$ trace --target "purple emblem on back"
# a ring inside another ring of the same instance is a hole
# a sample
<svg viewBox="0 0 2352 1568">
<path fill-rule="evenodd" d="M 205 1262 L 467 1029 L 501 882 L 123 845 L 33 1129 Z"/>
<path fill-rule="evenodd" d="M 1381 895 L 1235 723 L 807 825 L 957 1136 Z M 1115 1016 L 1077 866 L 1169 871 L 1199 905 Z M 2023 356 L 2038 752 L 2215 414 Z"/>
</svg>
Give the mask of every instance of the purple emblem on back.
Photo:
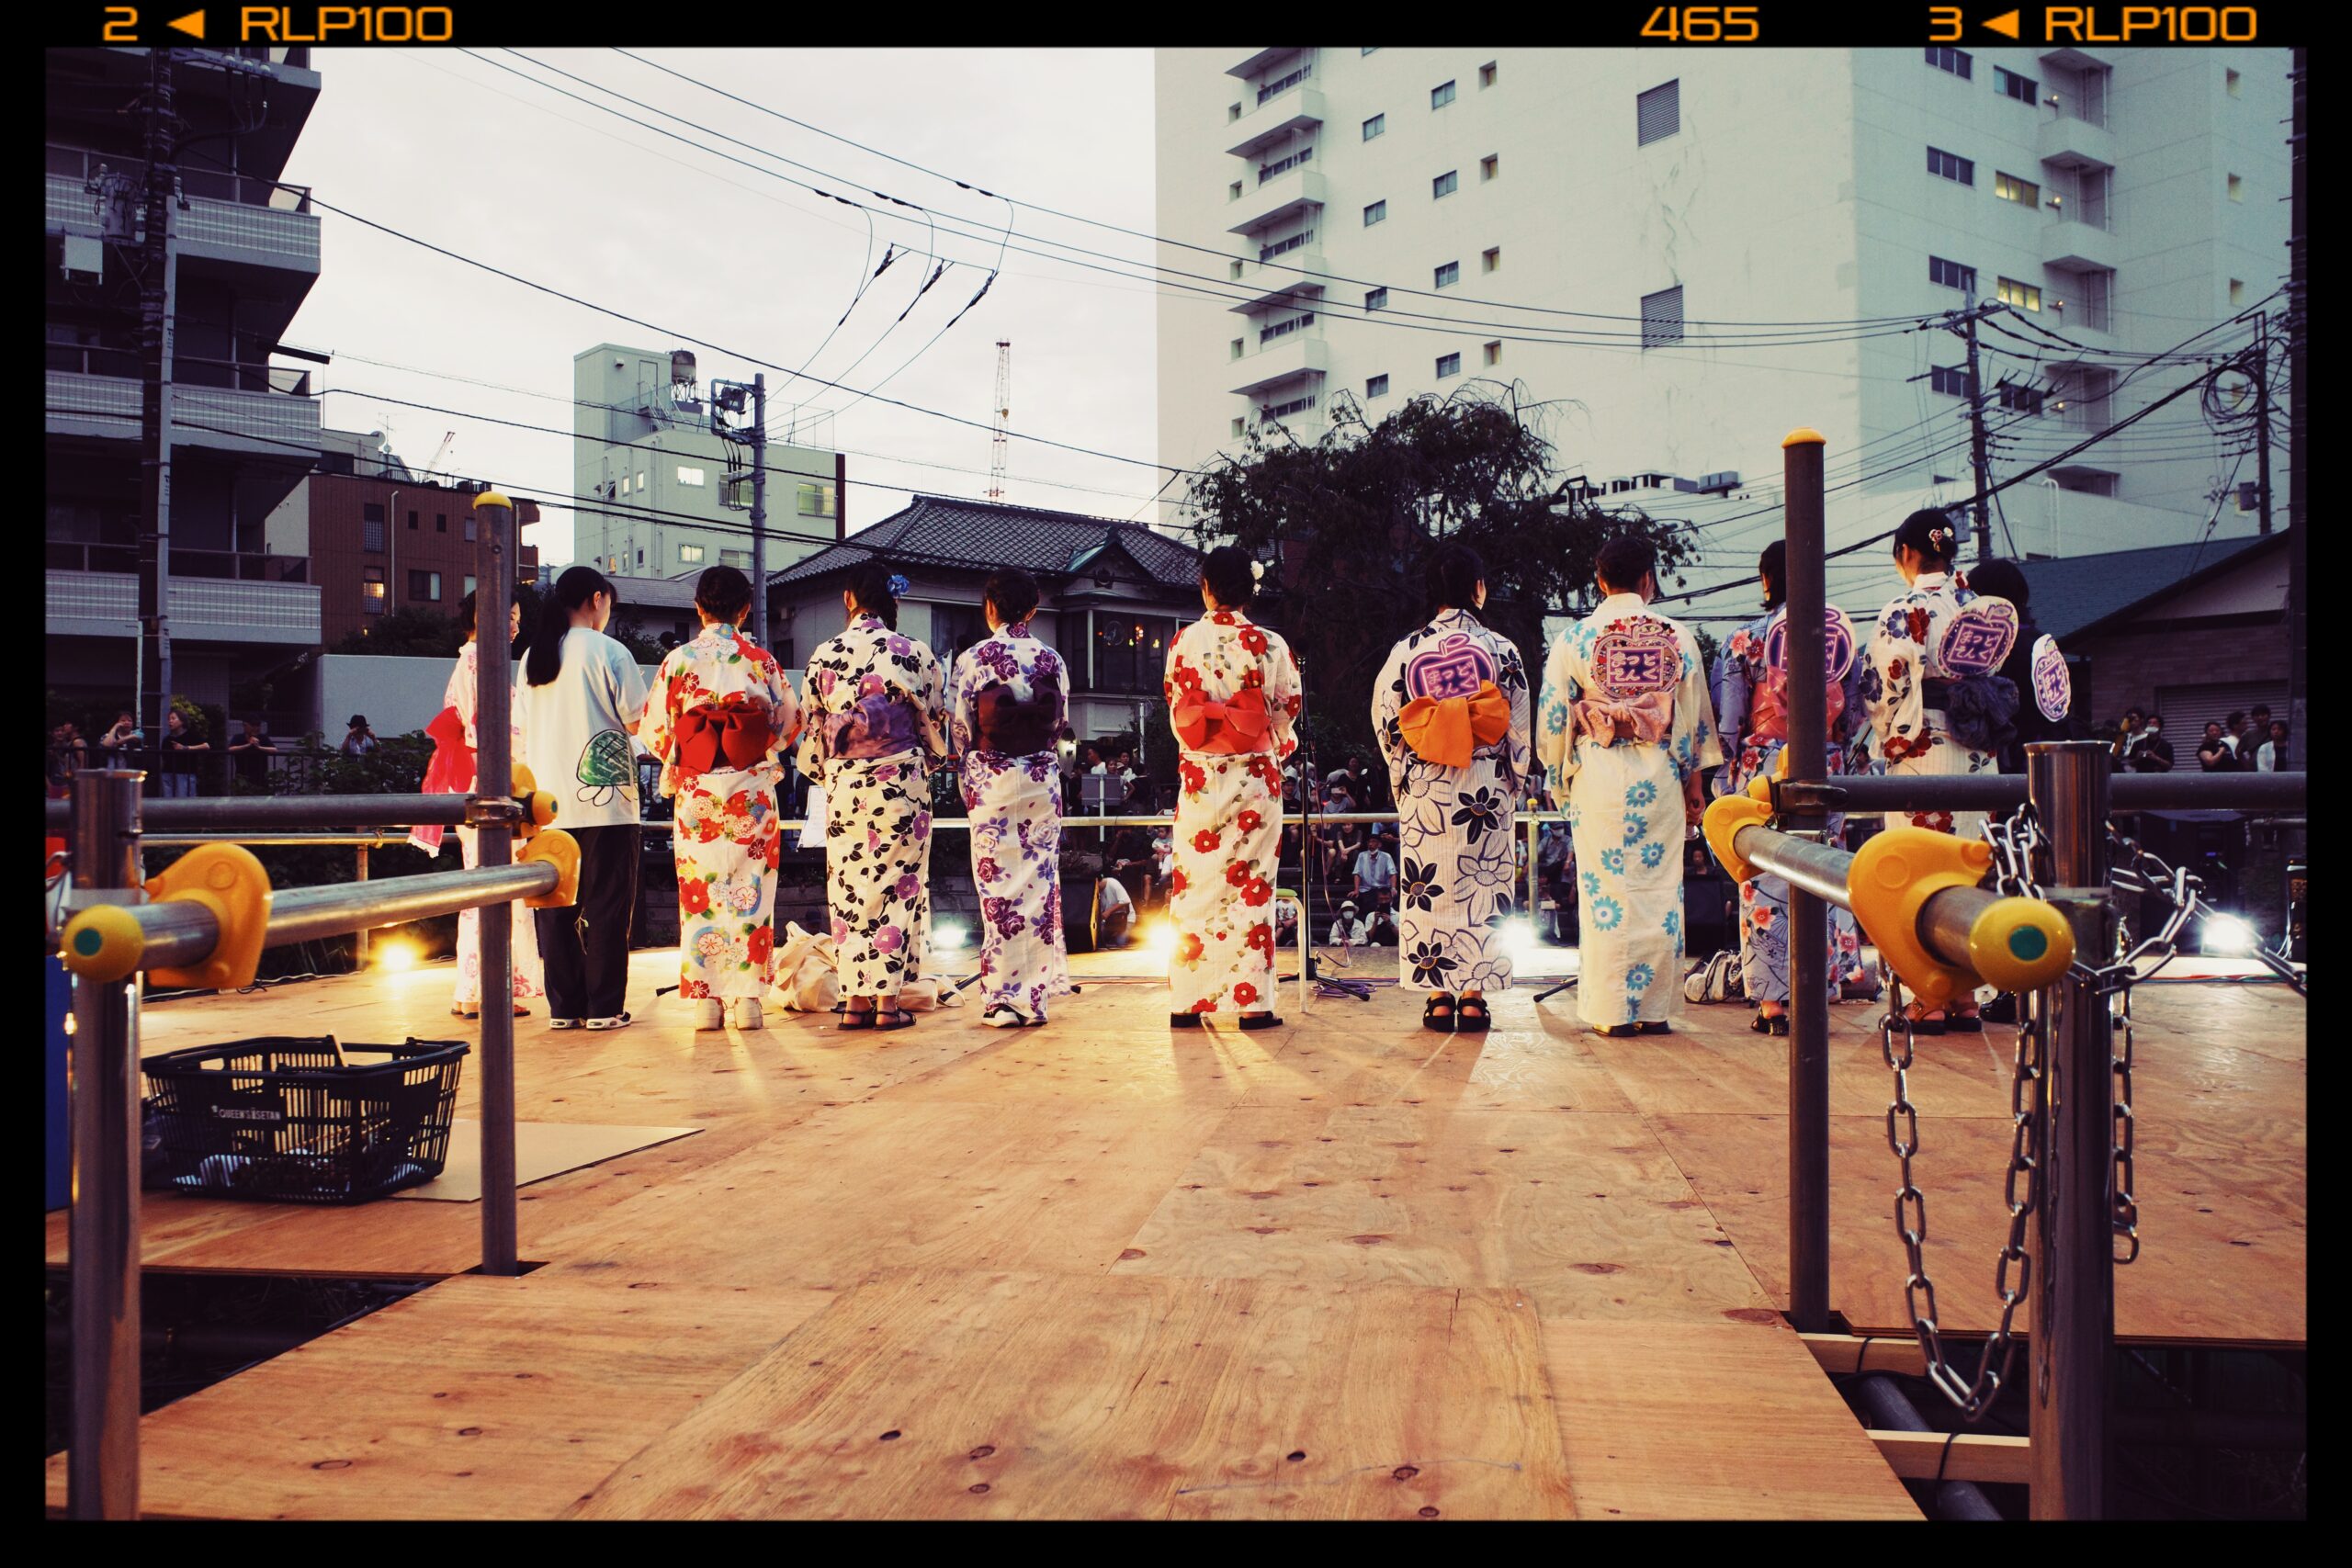
<svg viewBox="0 0 2352 1568">
<path fill-rule="evenodd" d="M 1825 609 L 1824 646 L 1826 676 L 1832 682 L 1842 680 L 1851 666 L 1856 649 L 1851 624 L 1843 612 L 1832 605 Z M 1786 610 L 1774 615 L 1765 634 L 1763 654 L 1767 668 L 1776 673 L 1787 674 L 1788 636 Z"/>
<path fill-rule="evenodd" d="M 1494 663 L 1482 644 L 1465 633 L 1456 633 L 1409 658 L 1405 668 L 1405 682 L 1409 695 L 1442 700 L 1454 696 L 1468 697 L 1497 677 Z"/>
<path fill-rule="evenodd" d="M 2017 610 L 2007 600 L 1991 596 L 1980 596 L 1960 610 L 1939 637 L 1935 651 L 1936 662 L 1956 677 L 1989 675 L 1999 668 L 2012 649 L 2018 629 Z"/>
</svg>

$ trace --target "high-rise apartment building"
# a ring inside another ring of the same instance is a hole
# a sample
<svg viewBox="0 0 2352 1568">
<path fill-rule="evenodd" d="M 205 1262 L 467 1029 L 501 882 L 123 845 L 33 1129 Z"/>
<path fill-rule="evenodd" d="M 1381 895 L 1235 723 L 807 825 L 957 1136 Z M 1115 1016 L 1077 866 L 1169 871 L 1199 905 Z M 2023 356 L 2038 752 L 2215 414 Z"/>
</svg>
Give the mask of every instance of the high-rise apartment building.
<svg viewBox="0 0 2352 1568">
<path fill-rule="evenodd" d="M 1804 424 L 1827 437 L 1831 545 L 1889 528 L 1911 507 L 1971 494 L 1966 344 L 1934 318 L 1987 301 L 2010 306 L 1979 327 L 1981 379 L 1996 481 L 2062 451 L 2183 383 L 2201 367 L 2151 357 L 2272 296 L 2287 265 L 2286 50 L 1663 51 L 1352 47 L 1158 51 L 1158 262 L 1213 284 L 1216 294 L 1163 293 L 1159 307 L 1159 457 L 1187 467 L 1243 446 L 1249 426 L 1275 422 L 1304 442 L 1354 409 L 1374 423 L 1408 398 L 1485 381 L 1521 386 L 1569 474 L 1612 498 L 1700 525 L 1709 578 L 1746 570 L 1779 523 L 1780 438 Z M 2192 394 L 1999 497 L 1995 553 L 2070 554 L 2253 531 L 2253 458 L 2234 457 Z M 1831 564 L 1831 592 L 1874 606 L 1890 569 L 1868 551 Z M 2194 344 L 2245 345 L 2243 326 Z"/>
<path fill-rule="evenodd" d="M 643 577 L 670 577 L 723 564 L 751 569 L 750 513 L 729 506 L 729 474 L 749 472 L 749 445 L 725 441 L 711 427 L 710 410 L 691 354 L 605 343 L 581 352 L 574 360 L 574 491 L 582 499 L 574 513 L 573 558 L 606 571 Z M 808 443 L 772 403 L 766 500 L 766 567 L 774 573 L 844 536 L 846 466 L 842 453 Z M 748 484 L 734 500 L 749 504 Z"/>
</svg>

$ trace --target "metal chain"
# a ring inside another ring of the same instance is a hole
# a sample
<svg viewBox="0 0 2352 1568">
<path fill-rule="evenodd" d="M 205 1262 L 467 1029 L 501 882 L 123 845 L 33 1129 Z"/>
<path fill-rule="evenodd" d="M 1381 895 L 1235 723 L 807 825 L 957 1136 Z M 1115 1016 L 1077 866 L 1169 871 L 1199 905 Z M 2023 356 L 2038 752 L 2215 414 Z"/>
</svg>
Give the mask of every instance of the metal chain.
<svg viewBox="0 0 2352 1568">
<path fill-rule="evenodd" d="M 2158 931 L 2124 953 L 2112 968 L 2129 967 L 2134 980 L 2149 978 L 2177 956 L 2180 934 L 2193 919 L 2200 924 L 2224 914 L 2204 900 L 2204 881 L 2186 867 L 2176 868 L 2110 825 L 2108 831 L 2115 865 L 2110 874 L 2110 884 L 2121 891 L 2155 895 L 2167 900 L 2172 908 Z M 2301 996 L 2308 997 L 2307 978 L 2281 955 L 2257 943 L 2253 954 Z M 2153 956 L 2155 961 L 2144 971 L 2137 969 L 2140 960 Z"/>
</svg>

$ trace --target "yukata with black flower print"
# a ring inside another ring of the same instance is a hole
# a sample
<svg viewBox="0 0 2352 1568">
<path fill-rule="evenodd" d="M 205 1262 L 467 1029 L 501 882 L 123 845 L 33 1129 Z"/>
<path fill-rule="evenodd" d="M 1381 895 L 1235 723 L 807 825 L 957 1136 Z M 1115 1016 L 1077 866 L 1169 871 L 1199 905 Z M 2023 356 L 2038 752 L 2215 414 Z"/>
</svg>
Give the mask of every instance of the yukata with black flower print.
<svg viewBox="0 0 2352 1568">
<path fill-rule="evenodd" d="M 1514 811 L 1529 786 L 1532 739 L 1529 683 L 1518 648 L 1466 610 L 1453 607 L 1396 644 L 1375 682 L 1372 717 L 1399 813 L 1398 983 L 1407 989 L 1448 993 L 1509 990 L 1514 968 L 1502 926 L 1514 911 Z"/>
<path fill-rule="evenodd" d="M 1033 636 L 1028 621 L 1006 625 L 959 656 L 949 686 L 953 745 L 960 759 L 961 796 L 969 817 L 975 886 L 980 899 L 981 953 L 978 976 L 985 1007 L 1007 1006 L 1033 1020 L 1044 1021 L 1049 1000 L 1070 992 L 1058 872 L 1063 800 L 1056 742 L 1068 726 L 1069 671 L 1057 651 Z"/>
<path fill-rule="evenodd" d="M 1688 629 L 1650 609 L 1637 593 L 1617 593 L 1603 599 L 1591 615 L 1562 635 L 1550 650 L 1539 709 L 1536 754 L 1565 795 L 1579 875 L 1579 1014 L 1596 1028 L 1667 1023 L 1679 1010 L 1683 939 L 1682 859 L 1685 780 L 1722 762 L 1701 652 Z"/>
<path fill-rule="evenodd" d="M 1301 706 L 1301 678 L 1295 656 L 1280 636 L 1255 625 L 1239 610 L 1220 609 L 1184 627 L 1170 648 L 1163 687 L 1181 751 L 1169 914 L 1177 936 L 1170 969 L 1170 1011 L 1227 1015 L 1271 1011 L 1273 1005 L 1274 882 L 1282 828 L 1282 762 L 1297 749 L 1293 728 Z"/>
<path fill-rule="evenodd" d="M 862 614 L 810 654 L 804 680 L 805 728 L 796 760 L 801 772 L 826 791 L 827 891 L 842 993 L 888 1001 L 920 976 L 927 961 L 930 919 L 928 875 L 931 842 L 930 770 L 947 754 L 944 681 L 937 660 L 924 644 L 891 629 L 877 616 Z"/>
<path fill-rule="evenodd" d="M 732 626 L 715 623 L 663 658 L 638 729 L 639 739 L 661 766 L 660 791 L 674 798 L 673 838 L 680 909 L 681 998 L 760 999 L 774 976 L 773 913 L 779 844 L 776 789 L 785 773 L 782 756 L 799 725 L 799 704 L 775 658 Z"/>
<path fill-rule="evenodd" d="M 1999 746 L 2014 732 L 2017 688 L 1996 672 L 2014 644 L 2018 620 L 2015 606 L 2003 597 L 1975 594 L 1957 574 L 1922 570 L 1904 593 L 1888 603 L 1875 620 L 1860 693 L 1887 774 L 1951 775 L 1997 773 Z M 1887 815 L 1889 818 L 1967 838 L 1981 835 L 1984 813 L 1936 810 Z"/>
<path fill-rule="evenodd" d="M 1744 795 L 1754 778 L 1770 776 L 1787 745 L 1789 678 L 1785 667 L 1785 609 L 1758 618 L 1733 633 L 1715 661 L 1714 685 L 1718 730 L 1728 759 L 1713 778 L 1715 795 Z M 1747 1000 L 1785 1005 L 1790 998 L 1788 884 L 1781 878 L 1760 874 L 1739 885 L 1738 939 L 1744 990 Z M 1861 698 L 1865 661 L 1849 621 L 1833 607 L 1825 631 L 1826 682 L 1825 777 L 1845 773 L 1857 739 L 1868 726 Z M 1839 982 L 1860 975 L 1860 934 L 1850 909 L 1829 906 L 1827 996 L 1836 1000 Z M 1826 843 L 1841 843 L 1845 817 L 1835 813 L 1826 818 Z"/>
</svg>

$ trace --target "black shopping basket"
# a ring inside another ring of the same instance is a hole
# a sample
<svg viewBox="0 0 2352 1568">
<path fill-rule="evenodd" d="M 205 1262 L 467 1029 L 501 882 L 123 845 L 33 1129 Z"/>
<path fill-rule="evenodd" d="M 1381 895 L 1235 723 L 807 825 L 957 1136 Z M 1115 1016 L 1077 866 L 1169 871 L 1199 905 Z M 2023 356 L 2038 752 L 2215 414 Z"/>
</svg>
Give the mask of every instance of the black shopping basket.
<svg viewBox="0 0 2352 1568">
<path fill-rule="evenodd" d="M 314 1203 L 359 1202 L 431 1180 L 445 1169 L 465 1043 L 410 1039 L 400 1044 L 342 1044 L 330 1037 L 261 1037 L 165 1054 L 142 1064 L 151 1087 L 150 1126 L 160 1134 L 164 1187 L 231 1198 Z"/>
</svg>

